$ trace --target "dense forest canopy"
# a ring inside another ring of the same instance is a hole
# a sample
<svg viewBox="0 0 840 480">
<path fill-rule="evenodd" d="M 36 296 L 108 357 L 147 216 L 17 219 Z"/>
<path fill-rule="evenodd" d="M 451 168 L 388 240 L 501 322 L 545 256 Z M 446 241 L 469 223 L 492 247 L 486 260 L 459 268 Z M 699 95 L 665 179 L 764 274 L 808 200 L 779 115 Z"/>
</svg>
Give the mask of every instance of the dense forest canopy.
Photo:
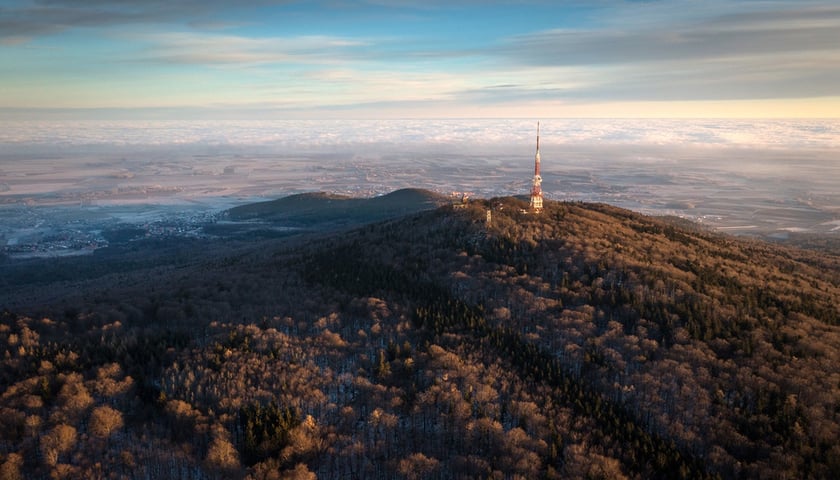
<svg viewBox="0 0 840 480">
<path fill-rule="evenodd" d="M 80 280 L 29 278 L 18 288 L 8 285 L 0 327 L 0 478 L 727 478 L 831 478 L 840 468 L 840 257 L 729 237 L 605 205 L 547 202 L 541 215 L 526 213 L 527 203 L 511 198 L 474 201 L 462 208 L 448 206 L 333 234 L 169 249 L 154 261 L 119 261 L 78 272 Z"/>
</svg>

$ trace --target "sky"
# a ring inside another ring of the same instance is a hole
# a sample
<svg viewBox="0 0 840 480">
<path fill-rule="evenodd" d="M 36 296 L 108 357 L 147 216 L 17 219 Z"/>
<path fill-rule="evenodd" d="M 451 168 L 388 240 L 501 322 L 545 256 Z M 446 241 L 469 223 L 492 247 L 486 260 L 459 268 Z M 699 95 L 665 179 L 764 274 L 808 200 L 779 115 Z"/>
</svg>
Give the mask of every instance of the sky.
<svg viewBox="0 0 840 480">
<path fill-rule="evenodd" d="M 431 0 L 305 1 L 261 0 L 0 0 L 0 119 L 220 119 L 557 118 L 837 118 L 840 111 L 840 3 L 835 0 L 766 1 L 762 0 L 590 0 L 526 1 Z"/>
</svg>

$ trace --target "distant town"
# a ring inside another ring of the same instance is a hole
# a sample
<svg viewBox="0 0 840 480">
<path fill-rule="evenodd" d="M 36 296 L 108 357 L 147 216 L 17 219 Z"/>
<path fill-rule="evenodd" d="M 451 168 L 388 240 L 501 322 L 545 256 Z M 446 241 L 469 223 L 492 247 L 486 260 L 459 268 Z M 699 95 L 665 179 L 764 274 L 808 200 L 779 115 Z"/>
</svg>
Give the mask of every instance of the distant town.
<svg viewBox="0 0 840 480">
<path fill-rule="evenodd" d="M 202 210 L 178 208 L 158 218 L 146 221 L 139 219 L 124 222 L 112 217 L 87 216 L 66 222 L 66 214 L 74 210 L 78 213 L 80 209 L 71 207 L 35 208 L 21 207 L 14 216 L 5 211 L 3 217 L 4 225 L 0 234 L 1 253 L 11 258 L 52 257 L 89 254 L 114 242 L 124 242 L 139 239 L 184 237 L 199 238 L 211 237 L 203 231 L 203 227 L 216 221 L 221 213 Z M 136 210 L 147 209 L 160 214 L 158 206 L 136 206 Z"/>
</svg>

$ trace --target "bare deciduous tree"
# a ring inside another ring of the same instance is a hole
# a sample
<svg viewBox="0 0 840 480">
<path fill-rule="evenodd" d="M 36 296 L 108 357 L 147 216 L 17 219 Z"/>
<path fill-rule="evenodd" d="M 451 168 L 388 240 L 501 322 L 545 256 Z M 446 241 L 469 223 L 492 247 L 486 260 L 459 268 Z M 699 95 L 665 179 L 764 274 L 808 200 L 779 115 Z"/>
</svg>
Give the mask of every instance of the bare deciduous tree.
<svg viewBox="0 0 840 480">
<path fill-rule="evenodd" d="M 89 431 L 94 435 L 101 438 L 109 438 L 114 432 L 122 427 L 124 423 L 122 413 L 118 410 L 106 405 L 94 408 L 91 414 L 89 422 Z"/>
</svg>

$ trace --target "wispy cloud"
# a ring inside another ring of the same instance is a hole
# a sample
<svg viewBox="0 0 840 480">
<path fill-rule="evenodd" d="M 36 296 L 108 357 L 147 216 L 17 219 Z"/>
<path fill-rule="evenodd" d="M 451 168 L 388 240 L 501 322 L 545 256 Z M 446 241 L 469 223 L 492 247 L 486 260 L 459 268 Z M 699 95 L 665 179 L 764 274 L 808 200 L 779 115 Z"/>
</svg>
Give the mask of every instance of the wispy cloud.
<svg viewBox="0 0 840 480">
<path fill-rule="evenodd" d="M 237 64 L 247 66 L 255 64 L 290 63 L 338 63 L 343 55 L 349 55 L 351 51 L 367 44 L 363 40 L 322 35 L 312 35 L 288 37 L 262 37 L 258 38 L 211 33 L 193 32 L 166 32 L 162 33 L 127 35 L 131 39 L 142 42 L 146 47 L 141 55 L 128 60 L 150 61 L 180 64 L 223 65 Z"/>
<path fill-rule="evenodd" d="M 705 11 L 682 18 L 668 9 L 671 22 L 656 23 L 656 10 L 649 6 L 615 12 L 611 20 L 599 27 L 586 29 L 556 29 L 511 37 L 489 50 L 487 54 L 496 55 L 513 67 L 585 66 L 597 70 L 603 75 L 591 83 L 571 89 L 531 88 L 524 93 L 563 98 L 660 100 L 711 100 L 773 98 L 793 98 L 840 95 L 840 6 L 802 6 L 798 4 L 757 2 L 746 6 L 738 5 L 741 11 L 716 14 Z M 711 1 L 725 11 L 733 7 Z"/>
<path fill-rule="evenodd" d="M 11 0 L 10 5 L 0 8 L 0 41 L 10 41 L 21 42 L 40 36 L 53 34 L 74 28 L 90 28 L 149 23 L 167 24 L 220 25 L 217 21 L 212 20 L 217 13 L 233 7 L 243 8 L 242 2 L 231 0 L 121 0 L 117 1 L 103 0 Z M 251 6 L 278 4 L 287 4 L 291 0 L 256 0 L 247 3 Z"/>
<path fill-rule="evenodd" d="M 835 0 L 777 0 L 559 1 L 402 0 L 394 2 L 375 0 L 300 2 L 288 0 L 7 0 L 0 8 L 0 62 L 16 67 L 0 72 L 0 107 L 161 107 L 265 104 L 300 109 L 362 110 L 367 117 L 384 108 L 392 115 L 507 115 L 586 105 L 606 114 L 615 105 L 711 101 L 742 102 L 764 99 L 774 100 L 840 98 L 840 7 Z"/>
<path fill-rule="evenodd" d="M 840 6 L 798 10 L 789 8 L 783 11 L 749 14 L 733 14 L 696 21 L 687 21 L 658 26 L 642 23 L 583 30 L 551 30 L 513 37 L 498 51 L 518 63 L 533 65 L 571 65 L 626 64 L 640 62 L 661 62 L 775 55 L 796 52 L 837 52 L 840 48 Z"/>
</svg>

